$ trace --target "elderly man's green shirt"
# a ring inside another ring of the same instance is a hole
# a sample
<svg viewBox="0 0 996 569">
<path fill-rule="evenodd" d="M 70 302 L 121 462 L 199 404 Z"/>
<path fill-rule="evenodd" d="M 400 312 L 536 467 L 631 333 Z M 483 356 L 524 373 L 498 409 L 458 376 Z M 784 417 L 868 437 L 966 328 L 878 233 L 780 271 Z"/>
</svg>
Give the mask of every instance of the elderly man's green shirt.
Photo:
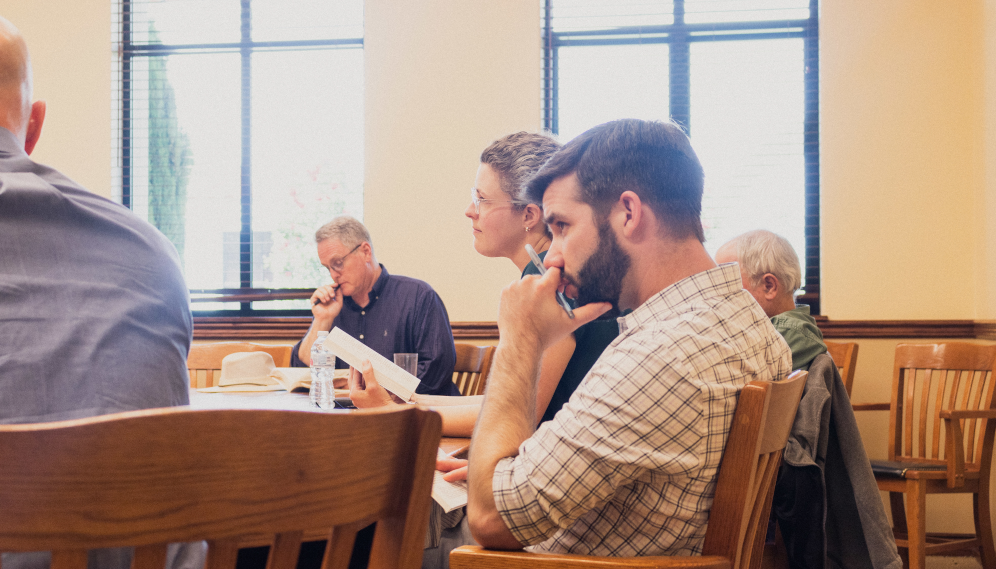
<svg viewBox="0 0 996 569">
<path fill-rule="evenodd" d="M 821 332 L 817 326 L 815 320 L 810 314 L 810 307 L 806 305 L 796 305 L 795 309 L 782 313 L 771 318 L 772 323 L 776 329 L 784 338 L 791 350 L 793 370 L 808 370 L 813 359 L 820 354 L 827 351 Z"/>
</svg>

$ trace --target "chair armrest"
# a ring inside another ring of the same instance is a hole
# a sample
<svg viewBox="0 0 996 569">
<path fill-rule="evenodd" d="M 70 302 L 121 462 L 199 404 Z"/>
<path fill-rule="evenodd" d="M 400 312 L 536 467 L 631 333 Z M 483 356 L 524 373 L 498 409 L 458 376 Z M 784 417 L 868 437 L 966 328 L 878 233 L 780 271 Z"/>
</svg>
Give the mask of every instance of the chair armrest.
<svg viewBox="0 0 996 569">
<path fill-rule="evenodd" d="M 944 421 L 946 436 L 947 488 L 956 488 L 964 486 L 965 480 L 964 469 L 964 444 L 961 421 L 967 419 L 996 419 L 996 410 L 942 410 L 938 415 Z"/>
<path fill-rule="evenodd" d="M 453 550 L 450 554 L 450 569 L 612 569 L 623 568 L 646 569 L 658 568 L 691 569 L 731 569 L 730 560 L 717 556 L 672 557 L 668 556 L 629 557 L 598 557 L 590 556 L 531 553 L 520 551 L 485 550 L 478 546 L 463 546 Z"/>
<path fill-rule="evenodd" d="M 964 486 L 965 481 L 964 468 L 964 445 L 960 418 L 943 417 L 945 412 L 943 410 L 941 414 L 944 422 L 946 437 L 946 448 L 945 452 L 947 464 L 947 488 L 956 488 Z"/>
<path fill-rule="evenodd" d="M 942 410 L 939 414 L 940 418 L 945 419 L 996 419 L 996 410 Z"/>
<path fill-rule="evenodd" d="M 855 411 L 878 411 L 882 410 L 889 411 L 891 403 L 852 403 L 852 409 Z"/>
</svg>

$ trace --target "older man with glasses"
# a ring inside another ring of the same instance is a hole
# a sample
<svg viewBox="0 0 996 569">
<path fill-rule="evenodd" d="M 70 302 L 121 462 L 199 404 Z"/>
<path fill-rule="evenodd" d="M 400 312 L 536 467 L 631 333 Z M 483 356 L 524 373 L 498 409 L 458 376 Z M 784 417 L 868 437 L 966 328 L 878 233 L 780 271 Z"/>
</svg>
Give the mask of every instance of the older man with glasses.
<svg viewBox="0 0 996 569">
<path fill-rule="evenodd" d="M 369 232 L 361 222 L 349 216 L 340 216 L 321 227 L 316 233 L 317 251 L 321 264 L 329 270 L 335 284 L 319 287 L 311 297 L 314 320 L 307 334 L 295 347 L 292 353 L 292 365 L 296 367 L 310 366 L 310 352 L 319 332 L 338 327 L 390 360 L 394 353 L 418 353 L 418 376 L 421 381 L 416 393 L 443 395 L 460 395 L 452 379 L 456 356 L 448 315 L 442 300 L 429 284 L 416 279 L 389 274 L 386 268 L 377 262 L 372 246 Z M 349 365 L 339 359 L 336 367 L 345 368 Z"/>
</svg>

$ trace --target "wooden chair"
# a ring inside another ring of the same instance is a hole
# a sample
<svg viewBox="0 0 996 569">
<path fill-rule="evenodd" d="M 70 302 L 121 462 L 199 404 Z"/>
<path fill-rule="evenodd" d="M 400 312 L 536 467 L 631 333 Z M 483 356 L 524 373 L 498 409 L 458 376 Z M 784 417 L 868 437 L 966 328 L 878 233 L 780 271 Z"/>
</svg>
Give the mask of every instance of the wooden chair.
<svg viewBox="0 0 996 569">
<path fill-rule="evenodd" d="M 197 410 L 171 408 L 113 414 L 88 419 L 50 423 L 0 426 L 0 505 L 0 552 L 53 550 L 52 569 L 86 569 L 88 548 L 135 547 L 134 569 L 163 569 L 167 543 L 208 540 L 208 569 L 233 569 L 242 536 L 274 535 L 268 569 L 295 569 L 303 530 L 326 528 L 327 544 L 324 568 L 346 568 L 357 531 L 377 520 L 370 568 L 419 568 L 430 503 L 430 491 L 441 426 L 439 415 L 412 408 L 394 412 L 362 412 L 339 414 L 258 410 Z"/>
<path fill-rule="evenodd" d="M 890 410 L 888 459 L 896 464 L 872 460 L 872 466 L 879 488 L 889 492 L 897 543 L 911 569 L 923 569 L 926 555 L 971 548 L 980 549 L 983 567 L 996 567 L 996 551 L 993 544 L 989 486 L 996 426 L 996 408 L 994 404 L 994 381 L 996 377 L 996 346 L 964 343 L 940 344 L 901 344 L 896 347 L 891 404 L 854 405 L 855 410 Z M 933 493 L 972 493 L 976 535 L 970 539 L 928 538 L 925 529 L 925 497 Z"/>
<path fill-rule="evenodd" d="M 492 363 L 495 346 L 478 346 L 466 343 L 455 343 L 457 359 L 454 371 L 453 381 L 457 386 L 461 394 L 466 396 L 483 394 Z"/>
<path fill-rule="evenodd" d="M 776 477 L 781 461 L 781 455 L 791 429 L 806 380 L 807 372 L 798 370 L 781 382 L 751 382 L 741 391 L 721 464 L 701 557 L 650 556 L 646 557 L 599 557 L 576 555 L 535 554 L 518 551 L 493 551 L 474 546 L 465 546 L 454 550 L 450 556 L 450 569 L 488 568 L 519 569 L 644 568 L 732 568 L 743 569 L 760 567 Z"/>
<path fill-rule="evenodd" d="M 195 344 L 191 346 L 187 363 L 191 388 L 214 387 L 220 374 L 221 362 L 224 357 L 233 353 L 243 352 L 264 351 L 272 356 L 276 367 L 290 367 L 292 345 L 270 345 L 241 342 L 221 342 L 206 344 Z"/>
<path fill-rule="evenodd" d="M 851 394 L 859 346 L 856 342 L 825 342 L 829 353 L 839 371 L 849 399 Z"/>
</svg>

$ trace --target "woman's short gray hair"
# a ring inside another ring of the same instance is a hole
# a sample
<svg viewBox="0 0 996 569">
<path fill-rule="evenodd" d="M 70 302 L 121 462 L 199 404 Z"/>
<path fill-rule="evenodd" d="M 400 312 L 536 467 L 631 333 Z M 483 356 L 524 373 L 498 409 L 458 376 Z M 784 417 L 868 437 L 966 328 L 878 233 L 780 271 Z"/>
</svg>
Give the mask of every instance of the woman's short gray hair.
<svg viewBox="0 0 996 569">
<path fill-rule="evenodd" d="M 764 274 L 771 273 L 777 278 L 786 291 L 794 293 L 801 287 L 801 269 L 798 257 L 792 246 L 785 238 L 766 230 L 755 230 L 743 234 L 733 239 L 737 252 L 737 257 L 741 268 L 748 277 L 752 286 L 757 286 Z"/>
<path fill-rule="evenodd" d="M 372 245 L 370 234 L 363 224 L 358 220 L 350 216 L 339 216 L 324 225 L 317 230 L 315 236 L 316 244 L 332 239 L 340 241 L 342 245 L 348 248 L 352 248 L 363 242 L 368 242 Z"/>
<path fill-rule="evenodd" d="M 551 135 L 544 133 L 530 133 L 525 131 L 507 135 L 493 142 L 482 153 L 480 158 L 481 164 L 488 164 L 499 176 L 502 191 L 508 195 L 510 199 L 518 201 L 528 201 L 525 195 L 524 186 L 537 173 L 540 168 L 562 145 Z M 534 205 L 542 207 L 541 202 Z"/>
</svg>

